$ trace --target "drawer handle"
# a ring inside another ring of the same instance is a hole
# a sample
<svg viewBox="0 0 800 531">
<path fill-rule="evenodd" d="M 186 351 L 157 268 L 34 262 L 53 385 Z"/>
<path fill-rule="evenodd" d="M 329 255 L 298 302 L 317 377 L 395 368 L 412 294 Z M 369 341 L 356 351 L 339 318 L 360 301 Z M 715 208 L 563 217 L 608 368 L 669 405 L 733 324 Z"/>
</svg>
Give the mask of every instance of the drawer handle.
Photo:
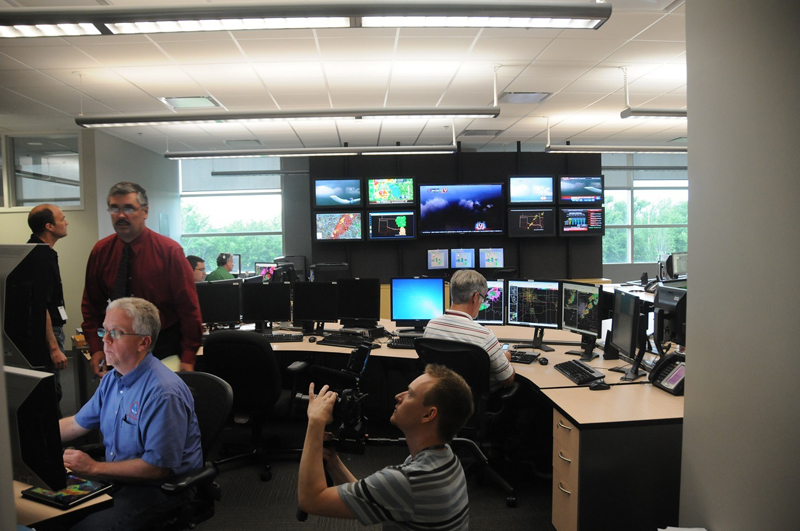
<svg viewBox="0 0 800 531">
<path fill-rule="evenodd" d="M 572 428 L 562 423 L 563 422 L 559 419 L 557 426 L 558 427 L 565 429 L 569 431 L 572 431 Z"/>
<path fill-rule="evenodd" d="M 568 463 L 570 463 L 573 461 L 569 459 L 565 457 L 564 457 L 561 451 L 558 452 L 558 457 L 564 461 Z"/>
<path fill-rule="evenodd" d="M 558 485 L 559 490 L 560 490 L 565 493 L 571 496 L 572 493 L 569 491 L 563 488 L 561 482 L 559 482 Z"/>
</svg>

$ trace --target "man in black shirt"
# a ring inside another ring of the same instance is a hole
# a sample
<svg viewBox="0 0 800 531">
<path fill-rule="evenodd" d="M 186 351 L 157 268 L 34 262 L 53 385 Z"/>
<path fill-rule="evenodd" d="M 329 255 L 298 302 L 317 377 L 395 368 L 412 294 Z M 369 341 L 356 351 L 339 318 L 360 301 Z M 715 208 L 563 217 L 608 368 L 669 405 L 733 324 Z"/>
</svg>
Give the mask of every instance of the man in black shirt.
<svg viewBox="0 0 800 531">
<path fill-rule="evenodd" d="M 67 224 L 66 217 L 58 206 L 50 204 L 41 204 L 32 209 L 28 217 L 28 224 L 33 233 L 27 243 L 46 244 L 50 247 L 47 266 L 48 276 L 46 324 L 46 338 L 50 353 L 50 362 L 46 368 L 55 375 L 57 395 L 60 402 L 62 394 L 59 372 L 67 367 L 67 359 L 64 353 L 64 341 L 65 337 L 63 326 L 67 320 L 57 252 L 52 248 L 58 240 L 67 236 Z"/>
</svg>

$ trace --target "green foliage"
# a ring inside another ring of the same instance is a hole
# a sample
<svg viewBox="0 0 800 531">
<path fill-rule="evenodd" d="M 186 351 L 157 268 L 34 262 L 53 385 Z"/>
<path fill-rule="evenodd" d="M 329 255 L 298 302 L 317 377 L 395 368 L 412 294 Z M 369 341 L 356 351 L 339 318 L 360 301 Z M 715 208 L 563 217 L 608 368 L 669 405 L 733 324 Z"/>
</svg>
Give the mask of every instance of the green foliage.
<svg viewBox="0 0 800 531">
<path fill-rule="evenodd" d="M 629 261 L 628 254 L 628 229 L 611 229 L 607 228 L 603 240 L 603 263 L 626 263 Z"/>
</svg>

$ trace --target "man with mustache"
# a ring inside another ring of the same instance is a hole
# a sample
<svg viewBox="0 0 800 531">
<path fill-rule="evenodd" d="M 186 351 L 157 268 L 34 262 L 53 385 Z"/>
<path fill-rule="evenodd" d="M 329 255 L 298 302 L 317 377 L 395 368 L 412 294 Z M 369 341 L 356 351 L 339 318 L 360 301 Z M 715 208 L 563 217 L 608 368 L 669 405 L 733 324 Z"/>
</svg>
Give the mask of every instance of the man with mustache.
<svg viewBox="0 0 800 531">
<path fill-rule="evenodd" d="M 103 321 L 109 301 L 128 296 L 143 298 L 154 304 L 160 312 L 162 331 L 152 352 L 159 360 L 174 355 L 180 355 L 180 370 L 193 370 L 202 332 L 202 320 L 192 270 L 179 243 L 148 229 L 145 225 L 149 210 L 146 190 L 136 183 L 119 182 L 110 189 L 107 199 L 108 210 L 116 233 L 100 240 L 93 248 L 87 266 L 84 294 L 82 303 L 83 331 L 92 353 L 91 364 L 95 374 L 101 377 L 105 374 L 103 343 L 96 333 Z"/>
</svg>

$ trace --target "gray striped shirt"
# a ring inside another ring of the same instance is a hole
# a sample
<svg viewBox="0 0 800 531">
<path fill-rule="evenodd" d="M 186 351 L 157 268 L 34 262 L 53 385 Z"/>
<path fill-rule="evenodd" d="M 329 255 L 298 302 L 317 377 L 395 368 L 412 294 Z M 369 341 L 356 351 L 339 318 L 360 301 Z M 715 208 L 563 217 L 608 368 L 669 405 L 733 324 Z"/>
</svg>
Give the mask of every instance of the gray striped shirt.
<svg viewBox="0 0 800 531">
<path fill-rule="evenodd" d="M 419 452 L 413 460 L 410 455 L 402 465 L 388 467 L 354 483 L 339 485 L 338 491 L 342 499 L 362 524 L 368 525 L 383 522 L 383 530 L 467 530 L 469 521 L 466 480 L 460 462 L 447 445 L 441 450 L 427 449 Z"/>
</svg>

